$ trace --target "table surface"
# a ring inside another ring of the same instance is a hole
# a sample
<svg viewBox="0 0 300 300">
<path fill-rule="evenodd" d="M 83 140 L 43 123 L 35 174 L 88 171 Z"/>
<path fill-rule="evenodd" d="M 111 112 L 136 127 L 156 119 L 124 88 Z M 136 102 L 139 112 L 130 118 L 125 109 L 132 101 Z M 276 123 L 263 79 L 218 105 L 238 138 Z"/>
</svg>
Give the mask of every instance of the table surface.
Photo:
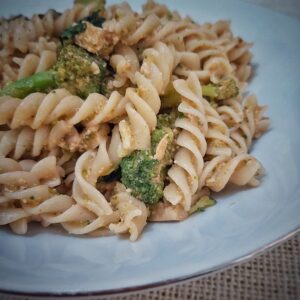
<svg viewBox="0 0 300 300">
<path fill-rule="evenodd" d="M 185 283 L 162 288 L 157 290 L 151 290 L 136 294 L 109 298 L 111 300 L 182 300 L 211 299 L 216 300 L 220 299 L 224 300 L 228 299 L 249 300 L 277 300 L 295 300 L 300 299 L 300 233 L 291 239 L 283 243 L 272 250 L 258 257 L 227 270 L 216 273 L 212 275 Z M 272 9 L 300 20 L 300 0 L 240 0 Z M 0 295 L 0 300 L 14 300 L 20 298 L 16 297 Z"/>
</svg>

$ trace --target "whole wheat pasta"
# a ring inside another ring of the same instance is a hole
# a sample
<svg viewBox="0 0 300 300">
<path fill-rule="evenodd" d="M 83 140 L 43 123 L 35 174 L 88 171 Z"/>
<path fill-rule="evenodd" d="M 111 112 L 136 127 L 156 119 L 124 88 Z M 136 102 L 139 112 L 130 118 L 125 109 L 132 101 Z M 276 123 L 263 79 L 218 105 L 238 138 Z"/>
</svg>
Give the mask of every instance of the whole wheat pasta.
<svg viewBox="0 0 300 300">
<path fill-rule="evenodd" d="M 209 192 L 217 193 L 231 185 L 257 187 L 264 172 L 262 164 L 250 154 L 252 142 L 269 129 L 270 121 L 264 114 L 267 106 L 259 105 L 255 95 L 245 96 L 244 92 L 252 74 L 250 43 L 233 34 L 228 20 L 200 24 L 162 4 L 149 0 L 144 5 L 141 13 L 135 12 L 126 2 L 102 8 L 94 2 L 87 5 L 77 4 L 60 14 L 51 9 L 43 15 L 35 15 L 30 18 L 20 17 L 0 20 L 0 70 L 1 74 L 0 119 L 0 225 L 8 225 L 16 234 L 24 234 L 29 231 L 31 222 L 37 222 L 45 227 L 59 225 L 70 234 L 100 236 L 111 234 L 128 236 L 131 241 L 136 241 L 149 221 L 182 221 L 193 213 L 215 204 Z"/>
</svg>

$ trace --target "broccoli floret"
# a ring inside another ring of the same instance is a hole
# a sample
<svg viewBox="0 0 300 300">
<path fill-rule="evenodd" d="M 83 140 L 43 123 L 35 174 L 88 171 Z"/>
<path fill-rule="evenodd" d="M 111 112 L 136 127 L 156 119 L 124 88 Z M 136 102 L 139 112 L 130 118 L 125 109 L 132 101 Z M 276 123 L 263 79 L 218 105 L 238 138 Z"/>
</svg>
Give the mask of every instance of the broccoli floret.
<svg viewBox="0 0 300 300">
<path fill-rule="evenodd" d="M 52 89 L 62 87 L 67 89 L 72 93 L 82 97 L 87 97 L 91 93 L 95 92 L 104 93 L 105 91 L 105 79 L 107 70 L 105 61 L 98 57 L 77 46 L 70 44 L 61 46 L 56 64 L 50 70 L 37 73 L 29 77 L 17 81 L 7 85 L 0 92 L 0 96 L 4 95 L 8 95 L 19 98 L 24 98 L 29 94 L 35 92 L 47 92 Z"/>
<path fill-rule="evenodd" d="M 223 79 L 225 80 L 221 80 L 219 83 L 213 84 L 211 83 L 202 87 L 202 91 L 204 96 L 209 97 L 211 100 L 216 101 L 220 101 L 228 99 L 237 96 L 239 92 L 239 90 L 236 83 L 233 79 Z"/>
<path fill-rule="evenodd" d="M 211 101 L 220 101 L 235 97 L 238 95 L 239 91 L 238 87 L 234 79 L 228 78 L 230 79 L 224 79 L 217 83 L 211 83 L 202 86 L 202 92 L 203 96 L 208 98 Z M 162 109 L 171 108 L 177 107 L 181 102 L 181 98 L 171 83 L 167 89 L 166 94 L 161 98 L 162 102 Z"/>
<path fill-rule="evenodd" d="M 157 203 L 163 196 L 163 189 L 168 167 L 171 163 L 176 149 L 175 140 L 175 135 L 173 131 L 174 123 L 176 119 L 176 113 L 172 113 L 170 114 L 162 114 L 158 115 L 158 123 L 157 127 L 151 134 L 151 150 L 142 150 L 133 152 L 129 156 L 124 158 L 121 163 L 121 180 L 124 185 L 131 190 L 133 195 L 144 202 L 149 205 Z"/>
<path fill-rule="evenodd" d="M 87 52 L 83 49 L 74 45 L 69 45 L 62 47 L 58 59 L 58 60 L 53 69 L 56 73 L 55 79 L 57 87 L 64 87 L 72 93 L 82 97 L 87 97 L 91 93 L 97 92 L 104 93 L 104 81 L 106 73 L 106 63 L 100 58 Z"/>
<path fill-rule="evenodd" d="M 151 147 L 152 153 L 155 153 L 155 150 L 157 146 L 162 139 L 166 134 L 169 135 L 171 133 L 173 133 L 171 129 L 166 127 L 162 127 L 164 128 L 159 128 L 155 129 L 151 135 Z M 170 132 L 167 131 L 168 128 Z"/>
<path fill-rule="evenodd" d="M 177 111 L 178 110 L 174 110 L 168 113 L 162 113 L 157 115 L 157 128 L 161 128 L 166 127 L 173 128 L 174 126 L 175 120 L 183 114 Z"/>
<path fill-rule="evenodd" d="M 136 197 L 142 201 L 147 204 L 152 204 L 156 203 L 161 199 L 163 195 L 163 191 L 164 183 L 162 179 L 162 170 L 160 161 L 154 158 L 149 150 L 142 150 L 134 152 L 129 156 L 122 159 L 121 164 L 121 181 L 127 188 L 131 189 L 131 193 Z"/>
<path fill-rule="evenodd" d="M 160 128 L 156 128 L 153 132 L 151 136 L 151 151 L 156 159 L 160 160 L 163 167 L 165 167 L 171 164 L 176 150 L 175 137 L 174 133 L 172 129 L 168 127 L 162 127 Z"/>
</svg>

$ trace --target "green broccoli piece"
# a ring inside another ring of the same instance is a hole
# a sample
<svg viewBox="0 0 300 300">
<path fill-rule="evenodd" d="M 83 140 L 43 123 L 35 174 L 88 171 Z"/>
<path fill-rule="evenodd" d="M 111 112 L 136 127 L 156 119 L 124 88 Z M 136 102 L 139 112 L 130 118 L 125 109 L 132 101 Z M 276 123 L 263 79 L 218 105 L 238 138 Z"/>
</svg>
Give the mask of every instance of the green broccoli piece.
<svg viewBox="0 0 300 300">
<path fill-rule="evenodd" d="M 174 125 L 176 118 L 176 113 L 173 112 L 169 114 L 162 114 L 158 115 L 158 123 L 156 128 L 151 135 L 151 150 L 146 150 L 136 151 L 132 153 L 127 157 L 123 158 L 121 164 L 121 181 L 127 188 L 131 189 L 133 195 L 142 201 L 149 205 L 157 203 L 163 196 L 164 181 L 165 181 L 168 166 L 172 163 L 176 148 L 175 141 L 175 135 L 173 131 Z"/>
<path fill-rule="evenodd" d="M 208 97 L 210 101 L 221 101 L 227 99 L 238 96 L 239 90 L 236 83 L 234 79 L 228 78 L 230 79 L 224 79 L 219 82 L 215 84 L 211 83 L 202 86 L 202 93 L 204 97 Z M 166 94 L 161 98 L 162 102 L 162 109 L 171 108 L 177 107 L 181 102 L 181 98 L 175 89 L 172 84 L 167 87 Z"/>
<path fill-rule="evenodd" d="M 47 92 L 52 89 L 57 88 L 65 88 L 72 93 L 84 98 L 93 92 L 104 93 L 105 91 L 105 78 L 107 73 L 106 62 L 100 58 L 75 45 L 70 44 L 66 45 L 63 45 L 59 53 L 57 62 L 50 70 L 37 73 L 29 77 L 17 81 L 7 85 L 0 92 L 0 96 L 7 95 L 19 98 L 24 98 L 29 94 L 35 92 Z"/>
<path fill-rule="evenodd" d="M 14 97 L 22 99 L 26 97 L 29 94 L 35 92 L 40 92 L 47 91 L 50 87 L 56 88 L 55 79 L 55 73 L 52 69 L 48 71 L 40 72 L 32 76 L 14 82 L 7 85 L 2 89 L 0 89 L 0 96 L 8 95 Z"/>
<path fill-rule="evenodd" d="M 159 160 L 153 158 L 150 150 L 140 150 L 134 152 L 129 156 L 122 159 L 121 164 L 121 181 L 127 188 L 131 189 L 131 194 L 144 202 L 144 203 L 149 204 L 154 204 L 158 202 L 163 196 L 163 189 L 164 185 L 162 168 L 161 164 Z"/>
<path fill-rule="evenodd" d="M 106 62 L 100 58 L 75 45 L 67 45 L 61 49 L 58 60 L 53 69 L 56 71 L 56 76 L 55 80 L 58 87 L 64 87 L 72 93 L 84 98 L 90 94 L 95 92 L 100 93 L 104 93 L 105 90 L 104 81 L 106 74 Z"/>
<path fill-rule="evenodd" d="M 152 133 L 151 138 L 151 151 L 155 158 L 161 161 L 161 163 L 164 169 L 168 165 L 172 164 L 172 160 L 175 154 L 176 148 L 175 139 L 175 135 L 173 131 L 170 127 L 160 127 L 162 128 L 157 127 Z"/>
<path fill-rule="evenodd" d="M 191 208 L 189 212 L 189 214 L 192 214 L 198 212 L 203 212 L 205 209 L 210 207 L 216 204 L 216 200 L 207 196 L 202 196 Z"/>
<path fill-rule="evenodd" d="M 237 96 L 239 92 L 239 90 L 236 83 L 233 79 L 223 79 L 225 80 L 221 80 L 219 83 L 213 84 L 211 83 L 202 87 L 203 96 L 209 97 L 210 99 L 211 100 L 216 101 L 220 101 L 228 99 Z"/>
<path fill-rule="evenodd" d="M 177 118 L 182 116 L 182 113 L 178 112 L 178 110 L 173 110 L 168 113 L 161 113 L 157 115 L 157 128 L 161 128 L 165 127 L 174 128 L 174 125 Z"/>
<path fill-rule="evenodd" d="M 169 135 L 168 136 L 173 134 L 173 132 L 170 128 L 164 127 L 162 128 L 157 128 L 152 132 L 151 137 L 151 152 L 154 153 L 155 153 L 156 149 L 157 146 L 162 139 L 165 135 Z"/>
</svg>

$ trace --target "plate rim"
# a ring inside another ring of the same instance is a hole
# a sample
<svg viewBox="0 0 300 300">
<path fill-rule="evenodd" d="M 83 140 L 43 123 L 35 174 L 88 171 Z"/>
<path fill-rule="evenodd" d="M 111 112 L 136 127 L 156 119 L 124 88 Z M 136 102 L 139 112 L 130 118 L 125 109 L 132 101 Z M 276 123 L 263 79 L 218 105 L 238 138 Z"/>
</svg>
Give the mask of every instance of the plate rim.
<svg viewBox="0 0 300 300">
<path fill-rule="evenodd" d="M 270 242 L 236 258 L 230 261 L 218 264 L 210 268 L 208 268 L 185 275 L 175 277 L 170 279 L 160 280 L 154 282 L 127 287 L 115 288 L 105 290 L 101 290 L 66 292 L 57 292 L 23 291 L 21 290 L 0 288 L 0 295 L 8 295 L 22 297 L 41 297 L 45 298 L 56 297 L 62 297 L 70 299 L 84 297 L 94 297 L 113 296 L 129 294 L 133 294 L 138 292 L 142 292 L 153 289 L 157 289 L 198 279 L 213 275 L 218 272 L 221 272 L 258 257 L 272 250 L 281 244 L 291 239 L 300 233 L 300 225 L 297 225 L 295 228 L 286 233 L 281 236 L 276 238 Z M 254 3 L 243 2 L 243 5 L 248 5 L 256 8 L 257 9 L 267 11 L 273 14 L 277 14 L 281 17 L 287 18 L 300 24 L 300 20 L 296 19 L 296 18 L 278 11 L 273 10 L 269 8 L 258 5 Z"/>
<path fill-rule="evenodd" d="M 246 262 L 263 254 L 275 248 L 281 244 L 300 234 L 300 226 L 297 227 L 280 237 L 272 241 L 267 244 L 256 249 L 229 262 L 223 263 L 194 273 L 173 278 L 135 286 L 104 290 L 69 292 L 34 292 L 11 290 L 0 288 L 0 294 L 23 297 L 41 297 L 45 298 L 56 297 L 74 298 L 81 297 L 96 297 L 124 295 L 127 294 L 165 287 L 172 285 L 189 281 L 195 279 L 199 279 L 213 274 L 217 272 L 220 272 Z"/>
</svg>

